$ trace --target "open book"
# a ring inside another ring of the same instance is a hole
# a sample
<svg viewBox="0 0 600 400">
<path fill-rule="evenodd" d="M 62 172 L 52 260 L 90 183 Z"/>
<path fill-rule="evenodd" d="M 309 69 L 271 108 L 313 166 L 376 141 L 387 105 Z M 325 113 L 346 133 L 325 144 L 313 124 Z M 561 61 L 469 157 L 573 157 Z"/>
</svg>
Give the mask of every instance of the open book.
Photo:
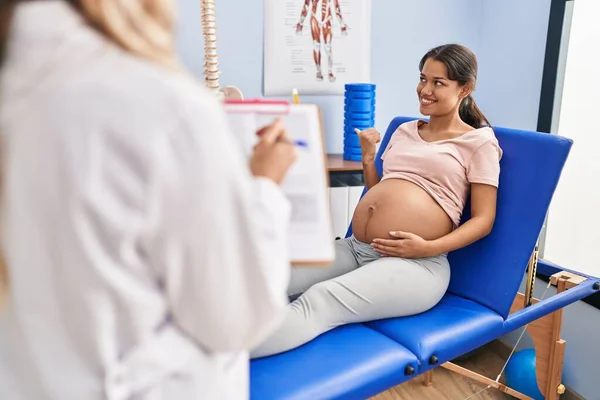
<svg viewBox="0 0 600 400">
<path fill-rule="evenodd" d="M 239 138 L 244 153 L 250 158 L 254 145 L 258 142 L 257 130 L 273 122 L 275 118 L 281 117 L 290 139 L 296 143 L 298 154 L 297 159 L 288 172 L 281 186 L 284 193 L 291 202 L 292 212 L 289 236 L 289 246 L 290 256 L 294 265 L 329 265 L 335 257 L 334 245 L 328 195 L 328 177 L 320 112 L 316 105 L 308 104 L 290 104 L 284 101 L 229 101 L 224 104 L 232 132 Z"/>
</svg>

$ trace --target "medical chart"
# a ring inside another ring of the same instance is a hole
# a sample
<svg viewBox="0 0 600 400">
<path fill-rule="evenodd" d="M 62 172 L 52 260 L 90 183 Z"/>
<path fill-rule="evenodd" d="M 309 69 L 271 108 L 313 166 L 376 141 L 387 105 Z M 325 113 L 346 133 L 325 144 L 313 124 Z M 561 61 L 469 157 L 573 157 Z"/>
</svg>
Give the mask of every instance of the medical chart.
<svg viewBox="0 0 600 400">
<path fill-rule="evenodd" d="M 343 95 L 345 83 L 370 83 L 371 19 L 371 0 L 265 0 L 264 67 L 264 96 L 289 96 L 295 87 L 301 95 Z"/>
<path fill-rule="evenodd" d="M 225 105 L 231 129 L 238 138 L 243 152 L 248 157 L 252 156 L 253 147 L 258 142 L 257 130 L 273 122 L 275 118 L 281 117 L 290 138 L 296 143 L 298 156 L 281 185 L 282 189 L 292 206 L 291 221 L 289 236 L 289 249 L 293 263 L 297 265 L 328 265 L 335 257 L 334 250 L 332 220 L 329 207 L 328 188 L 328 177 L 326 166 L 320 115 L 318 106 L 310 104 L 291 105 L 287 104 L 278 105 L 268 104 L 237 103 Z"/>
</svg>

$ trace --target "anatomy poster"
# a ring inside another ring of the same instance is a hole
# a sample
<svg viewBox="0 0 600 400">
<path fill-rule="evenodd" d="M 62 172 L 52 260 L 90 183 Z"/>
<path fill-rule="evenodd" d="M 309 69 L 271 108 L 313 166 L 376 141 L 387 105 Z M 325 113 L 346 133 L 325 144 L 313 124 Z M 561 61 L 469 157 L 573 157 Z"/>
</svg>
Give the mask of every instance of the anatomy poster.
<svg viewBox="0 0 600 400">
<path fill-rule="evenodd" d="M 343 95 L 345 83 L 370 83 L 371 4 L 371 0 L 265 0 L 264 75 L 264 96 L 290 96 L 293 88 L 297 88 L 300 95 Z"/>
</svg>

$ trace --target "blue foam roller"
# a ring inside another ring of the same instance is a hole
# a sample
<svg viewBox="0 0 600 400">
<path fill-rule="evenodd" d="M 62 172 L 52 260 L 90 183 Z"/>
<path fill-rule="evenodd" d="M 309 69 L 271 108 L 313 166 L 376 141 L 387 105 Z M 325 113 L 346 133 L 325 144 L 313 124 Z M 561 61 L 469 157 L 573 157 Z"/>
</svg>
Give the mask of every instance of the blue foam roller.
<svg viewBox="0 0 600 400">
<path fill-rule="evenodd" d="M 345 94 L 345 98 L 353 101 L 357 99 L 362 99 L 371 100 L 375 98 L 375 93 L 373 92 L 346 92 Z"/>
<path fill-rule="evenodd" d="M 349 112 L 370 113 L 374 113 L 373 107 L 375 107 L 375 103 L 361 100 L 358 100 L 351 103 L 346 103 L 345 105 L 344 112 Z"/>
<path fill-rule="evenodd" d="M 344 111 L 344 118 L 347 119 L 359 120 L 372 119 L 375 117 L 375 113 L 372 111 L 353 112 L 348 110 L 349 111 Z"/>
<path fill-rule="evenodd" d="M 355 152 L 360 151 L 362 152 L 362 149 L 360 148 L 360 144 L 352 143 L 354 142 L 349 142 L 346 140 L 344 140 L 344 151 L 346 151 L 348 153 L 357 153 Z"/>
<path fill-rule="evenodd" d="M 354 132 L 355 127 L 356 128 L 360 130 L 364 130 L 375 126 L 374 121 L 372 120 L 370 121 L 359 121 L 361 122 L 353 121 L 345 121 L 344 124 L 344 132 Z"/>
<path fill-rule="evenodd" d="M 349 105 L 348 108 L 349 111 L 358 112 L 362 112 L 371 111 L 373 107 L 367 104 L 352 104 L 354 105 Z"/>
<path fill-rule="evenodd" d="M 344 148 L 347 149 L 354 149 L 359 148 L 360 150 L 360 144 L 358 140 L 356 141 L 355 141 L 352 139 L 344 139 Z"/>
<path fill-rule="evenodd" d="M 374 125 L 375 121 L 374 117 L 370 118 L 360 119 L 348 118 L 344 118 L 344 124 L 348 126 L 350 126 L 355 123 L 360 124 L 369 124 Z"/>
<path fill-rule="evenodd" d="M 361 157 L 362 159 L 362 152 L 360 151 L 346 151 L 345 153 L 344 151 L 344 156 L 347 157 Z"/>
<path fill-rule="evenodd" d="M 354 124 L 362 124 L 360 125 L 369 124 L 374 125 L 375 119 L 373 118 L 365 119 L 361 119 L 345 118 L 344 120 L 344 124 L 348 126 L 350 126 Z"/>
<path fill-rule="evenodd" d="M 376 86 L 375 84 L 367 83 L 347 83 L 349 84 L 345 84 L 345 90 L 356 91 L 369 91 L 376 90 Z"/>
<path fill-rule="evenodd" d="M 360 142 L 359 141 L 359 136 L 354 133 L 345 132 L 344 135 L 344 140 L 352 141 L 356 143 Z"/>
<path fill-rule="evenodd" d="M 354 102 L 361 101 L 369 101 L 375 103 L 376 101 L 376 96 L 374 95 L 366 95 L 363 93 L 349 93 L 345 94 L 344 99 L 345 104 L 350 104 Z"/>
<path fill-rule="evenodd" d="M 352 112 L 348 111 L 344 113 L 344 118 L 348 119 L 357 120 L 370 120 L 374 118 L 374 113 L 372 112 Z"/>
<path fill-rule="evenodd" d="M 356 149 L 361 149 L 360 147 L 360 143 L 355 141 L 352 139 L 344 139 L 344 149 L 346 149 L 350 152 L 354 151 Z"/>
<path fill-rule="evenodd" d="M 362 161 L 362 155 L 350 155 L 344 154 L 343 157 L 345 160 L 352 161 Z"/>
<path fill-rule="evenodd" d="M 360 91 L 346 90 L 344 93 L 345 96 L 354 97 L 360 97 L 364 96 L 373 97 L 376 95 L 376 90 Z"/>
<path fill-rule="evenodd" d="M 362 151 L 360 147 L 360 142 L 354 130 L 364 130 L 375 126 L 376 93 L 376 85 L 367 83 L 350 83 L 345 85 L 344 114 L 344 159 L 359 161 L 362 159 Z"/>
<path fill-rule="evenodd" d="M 376 87 L 347 87 L 349 86 L 345 87 L 345 93 L 357 93 L 361 92 L 368 93 L 375 93 L 376 91 Z"/>
<path fill-rule="evenodd" d="M 374 120 L 369 120 L 371 121 L 344 121 L 344 132 L 348 132 L 355 133 L 355 128 L 359 129 L 360 130 L 364 130 L 375 126 Z"/>
<path fill-rule="evenodd" d="M 355 132 L 354 128 L 345 128 L 343 132 L 343 134 L 344 138 L 353 137 L 358 137 L 356 132 Z M 355 129 L 363 130 L 370 129 L 368 128 L 357 128 Z"/>
<path fill-rule="evenodd" d="M 360 148 L 360 141 L 358 137 L 357 136 L 355 137 L 345 137 L 344 140 L 344 144 L 345 148 L 354 149 Z"/>
<path fill-rule="evenodd" d="M 344 139 L 347 139 L 358 140 L 358 136 L 353 130 L 352 132 L 348 131 L 344 131 L 344 136 L 343 134 Z"/>
<path fill-rule="evenodd" d="M 352 106 L 358 104 L 366 104 L 371 105 L 371 106 L 376 104 L 376 99 L 374 98 L 347 98 L 346 96 L 344 103 L 348 106 Z"/>
<path fill-rule="evenodd" d="M 374 115 L 376 110 L 376 104 L 371 107 L 363 109 L 356 109 L 356 107 L 352 107 L 351 105 L 345 104 L 344 107 L 344 113 L 370 113 Z"/>
<path fill-rule="evenodd" d="M 346 131 L 351 130 L 349 131 L 354 131 L 354 128 L 358 128 L 359 130 L 363 130 L 374 126 L 373 122 L 375 121 L 346 121 L 344 125 L 344 127 Z"/>
<path fill-rule="evenodd" d="M 362 124 L 360 125 L 369 124 L 373 124 L 374 122 L 374 116 L 373 118 L 365 119 L 364 119 L 344 118 L 344 123 L 349 125 L 356 124 Z"/>
<path fill-rule="evenodd" d="M 356 136 L 357 135 L 354 129 L 345 129 L 343 133 L 344 137 L 344 138 Z"/>
<path fill-rule="evenodd" d="M 348 147 L 348 146 L 344 148 L 344 153 L 347 154 L 362 154 L 362 151 L 360 147 Z"/>
<path fill-rule="evenodd" d="M 344 153 L 343 155 L 345 159 L 350 159 L 360 161 L 362 158 L 362 154 L 360 153 Z"/>
<path fill-rule="evenodd" d="M 354 98 L 373 98 L 377 95 L 375 91 L 348 91 L 347 89 L 344 93 L 345 98 L 353 99 Z"/>
<path fill-rule="evenodd" d="M 346 148 L 344 152 L 345 154 L 350 155 L 358 155 L 362 154 L 362 150 L 360 148 L 356 148 L 352 147 L 353 148 Z"/>
<path fill-rule="evenodd" d="M 370 89 L 358 90 L 350 88 L 346 88 L 344 93 L 346 94 L 349 93 L 361 93 L 372 94 L 376 93 L 376 89 Z"/>
</svg>

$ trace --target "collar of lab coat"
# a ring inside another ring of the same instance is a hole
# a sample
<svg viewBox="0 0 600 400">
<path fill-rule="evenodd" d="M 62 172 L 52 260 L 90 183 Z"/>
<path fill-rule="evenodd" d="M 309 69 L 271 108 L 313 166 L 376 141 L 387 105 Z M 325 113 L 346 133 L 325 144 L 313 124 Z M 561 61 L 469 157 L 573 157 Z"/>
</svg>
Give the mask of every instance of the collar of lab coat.
<svg viewBox="0 0 600 400">
<path fill-rule="evenodd" d="M 77 26 L 85 23 L 83 19 L 78 12 L 74 10 L 70 4 L 63 0 L 50 0 L 46 1 L 42 1 L 22 2 L 18 4 L 12 23 L 11 32 L 11 41 L 21 41 L 47 39 L 51 39 L 65 34 Z M 19 51 L 19 47 L 12 50 Z"/>
<path fill-rule="evenodd" d="M 12 21 L 5 60 L 0 77 L 1 97 L 11 99 L 11 105 L 19 101 L 30 89 L 35 87 L 45 77 L 52 74 L 52 60 L 60 59 L 65 61 L 74 56 L 71 46 L 75 42 L 83 40 L 87 43 L 86 47 L 100 42 L 99 36 L 94 40 L 90 41 L 90 37 L 94 35 L 93 31 L 86 29 L 86 23 L 80 14 L 69 4 L 63 0 L 22 2 L 17 5 Z"/>
</svg>

